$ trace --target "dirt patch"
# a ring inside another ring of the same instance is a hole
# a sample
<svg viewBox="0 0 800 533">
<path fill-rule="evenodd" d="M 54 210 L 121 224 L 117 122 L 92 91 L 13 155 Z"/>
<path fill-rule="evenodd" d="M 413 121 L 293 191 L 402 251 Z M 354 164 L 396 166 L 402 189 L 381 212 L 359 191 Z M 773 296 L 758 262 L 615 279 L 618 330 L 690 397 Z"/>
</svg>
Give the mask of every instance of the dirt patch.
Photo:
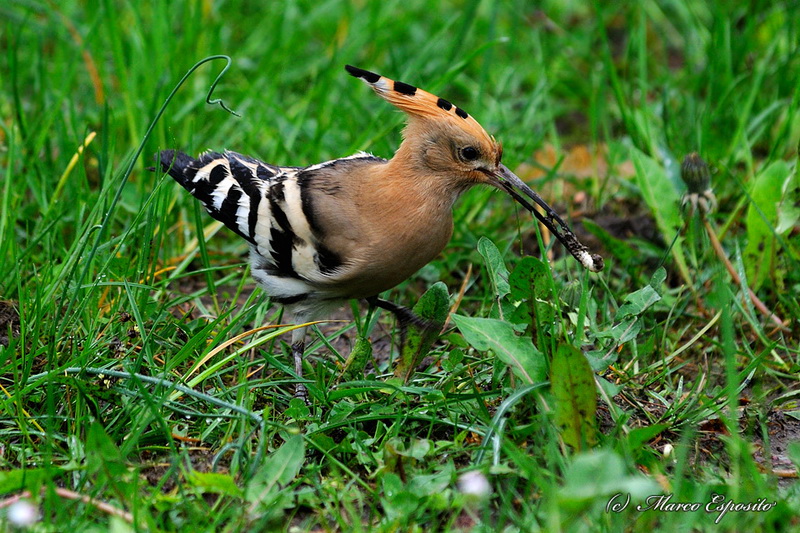
<svg viewBox="0 0 800 533">
<path fill-rule="evenodd" d="M 355 327 L 347 328 L 355 320 L 348 301 L 323 319 L 326 321 L 317 326 L 333 348 L 344 358 L 349 355 L 356 341 L 357 333 Z M 395 327 L 395 320 L 391 313 L 383 312 L 381 319 L 376 325 L 369 337 L 372 345 L 373 355 L 365 370 L 366 375 L 374 370 L 373 361 L 380 366 L 389 361 L 397 350 L 397 336 L 393 335 Z M 178 307 L 172 309 L 172 315 L 181 320 L 191 320 L 199 318 L 199 314 L 191 302 L 187 302 Z M 232 305 L 244 306 L 257 286 L 253 283 L 248 283 L 240 293 L 235 303 L 227 302 L 220 296 L 218 302 L 222 308 Z M 205 285 L 205 280 L 198 276 L 196 278 L 177 287 L 179 293 L 190 293 Z M 237 289 L 237 284 L 216 286 L 218 296 L 225 293 L 234 294 Z M 278 304 L 266 315 L 268 320 L 275 324 L 279 323 Z M 330 356 L 329 350 L 325 346 L 313 352 L 312 361 L 316 358 Z M 209 309 L 214 308 L 214 302 L 210 295 L 204 294 L 200 298 Z M 367 305 L 362 300 L 359 304 L 359 318 L 366 317 Z M 318 341 L 314 332 L 309 332 L 306 339 L 307 347 Z M 280 336 L 280 340 L 288 345 L 291 341 L 291 333 Z M 244 329 L 260 327 L 266 324 L 248 324 Z M 280 323 L 287 323 L 287 320 L 280 319 Z"/>
<path fill-rule="evenodd" d="M 775 472 L 781 486 L 787 486 L 798 478 L 797 468 L 789 457 L 789 444 L 800 441 L 800 420 L 781 409 L 771 407 L 765 415 L 757 413 L 743 401 L 739 408 L 738 430 L 741 436 L 751 444 L 751 456 L 763 471 Z M 697 431 L 691 445 L 693 450 L 688 461 L 694 466 L 727 464 L 729 460 L 725 440 L 730 434 L 726 425 L 720 418 L 714 417 L 699 422 L 696 427 Z M 662 421 L 667 409 L 661 404 L 648 401 L 643 397 L 635 397 L 628 394 L 619 394 L 613 398 L 615 406 L 627 412 L 626 425 L 633 429 L 652 425 L 654 421 Z M 668 446 L 676 446 L 681 440 L 681 431 L 676 427 L 669 427 L 647 442 L 654 449 L 662 453 Z M 604 435 L 614 435 L 618 428 L 606 404 L 601 403 L 597 408 L 598 428 Z"/>
<path fill-rule="evenodd" d="M 9 333 L 14 338 L 20 335 L 20 318 L 14 302 L 2 300 L 0 300 L 0 345 L 7 347 L 9 344 Z"/>
<path fill-rule="evenodd" d="M 183 473 L 180 468 L 176 469 L 174 464 L 175 456 L 157 454 L 146 451 L 140 457 L 142 466 L 139 472 L 140 477 L 146 481 L 150 486 L 157 486 L 161 484 L 161 492 L 168 493 L 177 488 L 179 484 L 184 484 Z M 185 456 L 188 460 L 188 467 L 195 471 L 203 473 L 214 472 L 224 474 L 229 473 L 229 457 L 222 455 L 215 466 L 214 462 L 215 454 L 211 449 L 200 447 L 191 447 L 186 450 Z"/>
<path fill-rule="evenodd" d="M 786 486 L 798 478 L 797 469 L 789 457 L 788 446 L 794 442 L 800 442 L 800 421 L 781 410 L 772 409 L 769 414 L 766 421 L 766 428 L 768 436 L 769 449 L 765 448 L 764 441 L 761 437 L 754 438 L 752 442 L 755 448 L 753 456 L 756 462 L 764 468 L 773 471 L 779 479 L 779 485 Z"/>
</svg>

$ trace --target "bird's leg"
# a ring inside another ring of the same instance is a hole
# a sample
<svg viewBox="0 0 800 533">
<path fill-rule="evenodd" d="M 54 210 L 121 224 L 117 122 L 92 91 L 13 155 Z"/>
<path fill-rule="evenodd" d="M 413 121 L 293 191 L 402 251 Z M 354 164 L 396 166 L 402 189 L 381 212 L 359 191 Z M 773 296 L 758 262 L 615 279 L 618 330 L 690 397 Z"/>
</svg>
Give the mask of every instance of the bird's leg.
<svg viewBox="0 0 800 533">
<path fill-rule="evenodd" d="M 405 343 L 408 324 L 416 326 L 424 330 L 432 330 L 440 328 L 440 325 L 428 320 L 423 319 L 414 313 L 411 309 L 377 297 L 371 297 L 366 300 L 371 306 L 381 308 L 391 312 L 396 316 L 400 330 L 400 344 L 399 346 L 401 354 Z"/>
<path fill-rule="evenodd" d="M 292 342 L 291 346 L 297 377 L 302 380 L 303 376 L 303 371 L 302 366 L 305 344 L 306 327 L 295 329 L 292 333 Z M 302 382 L 298 382 L 295 391 L 295 397 L 302 399 L 308 404 L 308 392 L 305 386 Z"/>
<path fill-rule="evenodd" d="M 291 344 L 292 353 L 295 364 L 295 370 L 297 375 L 301 380 L 303 377 L 302 363 L 305 345 L 304 341 Z M 308 402 L 308 393 L 304 384 L 298 381 L 295 391 L 295 397 L 300 398 L 307 402 Z"/>
</svg>

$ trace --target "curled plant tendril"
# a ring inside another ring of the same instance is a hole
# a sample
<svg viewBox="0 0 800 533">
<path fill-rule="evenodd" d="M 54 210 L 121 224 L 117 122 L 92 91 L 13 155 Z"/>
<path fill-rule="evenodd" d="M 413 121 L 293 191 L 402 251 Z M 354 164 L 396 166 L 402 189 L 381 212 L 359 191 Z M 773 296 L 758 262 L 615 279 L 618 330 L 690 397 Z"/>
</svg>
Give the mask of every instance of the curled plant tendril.
<svg viewBox="0 0 800 533">
<path fill-rule="evenodd" d="M 156 125 L 164 113 L 177 92 L 185 82 L 199 67 L 208 62 L 220 59 L 226 60 L 226 65 L 213 82 L 207 95 L 206 102 L 211 105 L 218 104 L 226 111 L 236 116 L 240 116 L 224 104 L 221 99 L 211 100 L 211 96 L 218 82 L 232 64 L 231 58 L 226 55 L 213 55 L 196 62 L 177 83 L 167 97 L 154 117 L 120 177 L 115 194 L 103 215 L 101 223 L 93 227 L 91 231 L 97 230 L 95 240 L 86 258 L 85 264 L 76 282 L 79 286 L 86 279 L 100 245 L 104 238 L 111 218 L 120 200 L 123 189 L 128 180 Z M 76 302 L 77 295 L 68 302 L 66 312 L 67 316 Z"/>
<path fill-rule="evenodd" d="M 185 82 L 199 67 L 208 62 L 220 59 L 226 60 L 226 65 L 215 79 L 211 86 L 207 95 L 206 102 L 211 105 L 218 104 L 226 111 L 236 116 L 241 116 L 234 111 L 227 107 L 221 99 L 217 99 L 211 100 L 211 96 L 217 84 L 233 62 L 228 55 L 213 55 L 205 58 L 194 64 L 178 82 L 167 97 L 149 126 L 123 175 L 116 194 L 108 211 L 102 223 L 102 227 L 98 241 L 106 226 L 109 218 L 119 200 L 122 190 L 130 175 L 136 162 L 141 154 L 157 123 L 164 113 L 177 92 Z"/>
<path fill-rule="evenodd" d="M 232 62 L 231 58 L 226 55 L 216 55 L 214 56 L 210 56 L 195 64 L 187 73 L 185 77 L 187 77 L 197 68 L 206 62 L 217 59 L 222 59 L 226 60 L 226 65 L 216 77 L 210 88 L 205 101 L 210 105 L 219 104 L 221 108 L 235 116 L 240 117 L 241 115 L 231 109 L 219 98 L 211 100 L 211 96 L 217 84 L 231 66 Z M 183 78 L 179 84 L 179 85 L 183 82 Z"/>
</svg>

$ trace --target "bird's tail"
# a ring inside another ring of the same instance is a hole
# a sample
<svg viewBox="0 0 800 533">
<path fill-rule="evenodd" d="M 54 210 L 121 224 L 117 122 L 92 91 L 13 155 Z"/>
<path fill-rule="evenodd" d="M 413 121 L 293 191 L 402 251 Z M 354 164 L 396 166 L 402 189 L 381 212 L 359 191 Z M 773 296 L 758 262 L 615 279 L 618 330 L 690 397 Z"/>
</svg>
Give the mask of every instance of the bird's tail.
<svg viewBox="0 0 800 533">
<path fill-rule="evenodd" d="M 157 153 L 157 159 L 162 171 L 167 173 L 185 188 L 191 179 L 187 177 L 186 170 L 191 167 L 194 167 L 196 173 L 195 159 L 188 155 L 180 151 L 172 150 L 165 150 Z"/>
</svg>

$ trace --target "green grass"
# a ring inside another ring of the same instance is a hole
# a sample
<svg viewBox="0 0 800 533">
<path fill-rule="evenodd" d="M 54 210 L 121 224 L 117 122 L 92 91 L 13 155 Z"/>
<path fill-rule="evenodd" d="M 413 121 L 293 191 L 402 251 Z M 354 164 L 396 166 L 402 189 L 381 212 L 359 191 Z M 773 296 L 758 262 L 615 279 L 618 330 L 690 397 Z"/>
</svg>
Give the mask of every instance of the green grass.
<svg viewBox="0 0 800 533">
<path fill-rule="evenodd" d="M 34 531 L 152 530 L 557 531 L 783 531 L 800 524 L 798 395 L 800 292 L 797 149 L 800 138 L 800 8 L 793 2 L 526 2 L 338 2 L 116 2 L 15 2 L 0 5 L 0 298 L 0 338 L 9 337 L 0 353 L 0 529 L 11 529 L 5 509 L 26 490 L 42 515 Z M 440 280 L 459 309 L 409 382 L 394 378 L 397 340 L 390 317 L 365 314 L 322 325 L 309 342 L 310 407 L 292 398 L 295 380 L 284 328 L 266 329 L 221 346 L 255 327 L 281 323 L 281 313 L 249 278 L 243 241 L 215 224 L 173 180 L 147 171 L 157 150 L 174 147 L 192 153 L 225 147 L 281 165 L 305 165 L 365 150 L 388 158 L 399 143 L 402 116 L 342 70 L 347 62 L 423 87 L 464 107 L 504 144 L 504 162 L 533 184 L 560 212 L 586 215 L 584 238 L 603 248 L 607 270 L 589 276 L 555 244 L 556 259 L 542 263 L 533 218 L 506 197 L 484 189 L 468 191 L 456 206 L 454 237 L 440 257 L 386 296 L 409 307 Z M 681 211 L 680 161 L 695 150 L 710 164 L 718 209 L 704 218 Z M 224 61 L 204 64 L 176 94 L 147 140 L 144 135 L 170 92 L 194 63 L 212 54 L 229 54 L 234 62 L 213 91 L 239 118 L 204 100 Z M 778 502 L 767 512 L 706 513 L 715 493 L 737 502 Z M 652 494 L 701 505 L 697 512 L 637 511 Z M 458 480 L 474 470 L 486 476 L 492 493 L 482 497 L 466 493 Z M 607 166 L 584 162 L 582 175 L 569 160 L 577 147 L 602 150 Z M 747 295 L 749 290 L 788 327 L 782 330 Z M 533 155 L 554 146 L 555 164 Z M 353 345 L 362 359 L 346 364 Z"/>
</svg>

